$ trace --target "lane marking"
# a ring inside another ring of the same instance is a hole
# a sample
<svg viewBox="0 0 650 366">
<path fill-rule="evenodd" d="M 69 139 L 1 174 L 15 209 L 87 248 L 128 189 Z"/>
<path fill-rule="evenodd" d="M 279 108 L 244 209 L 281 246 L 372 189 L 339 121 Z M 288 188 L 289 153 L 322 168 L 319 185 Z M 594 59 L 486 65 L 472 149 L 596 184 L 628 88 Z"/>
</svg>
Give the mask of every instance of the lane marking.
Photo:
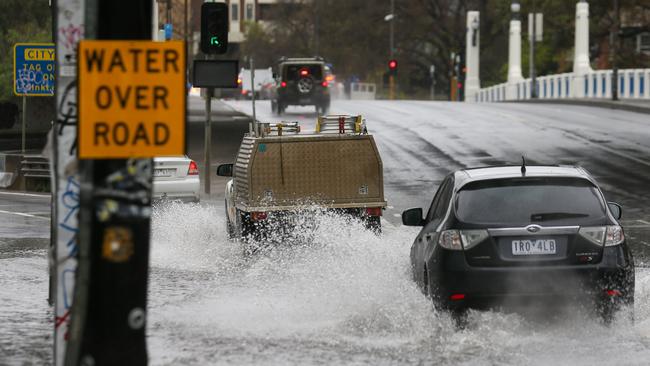
<svg viewBox="0 0 650 366">
<path fill-rule="evenodd" d="M 401 214 L 393 214 L 394 217 L 401 217 Z"/>
<path fill-rule="evenodd" d="M 648 225 L 650 225 L 650 222 L 643 220 L 639 220 L 641 219 L 637 220 L 638 222 Z"/>
<path fill-rule="evenodd" d="M 0 191 L 0 195 L 6 195 L 25 196 L 30 197 L 47 198 L 51 198 L 51 196 L 46 194 L 36 194 L 28 193 L 14 192 Z"/>
<path fill-rule="evenodd" d="M 2 210 L 0 210 L 0 213 L 8 214 L 13 215 L 25 217 L 42 219 L 43 220 L 50 220 L 50 218 L 46 217 L 39 216 L 25 213 L 18 212 L 14 212 Z"/>
</svg>

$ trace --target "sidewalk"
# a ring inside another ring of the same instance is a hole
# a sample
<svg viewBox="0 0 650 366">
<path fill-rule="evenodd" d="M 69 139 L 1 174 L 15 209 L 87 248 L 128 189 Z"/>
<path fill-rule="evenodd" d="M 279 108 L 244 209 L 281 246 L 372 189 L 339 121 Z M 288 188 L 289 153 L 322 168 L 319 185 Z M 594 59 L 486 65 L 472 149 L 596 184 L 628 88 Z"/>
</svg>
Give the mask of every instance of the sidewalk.
<svg viewBox="0 0 650 366">
<path fill-rule="evenodd" d="M 613 101 L 608 99 L 533 99 L 531 100 L 511 101 L 507 101 L 504 103 L 527 103 L 550 104 L 557 104 L 576 105 L 621 110 L 639 113 L 650 114 L 650 100 L 644 99 L 626 99 L 617 101 Z"/>
</svg>

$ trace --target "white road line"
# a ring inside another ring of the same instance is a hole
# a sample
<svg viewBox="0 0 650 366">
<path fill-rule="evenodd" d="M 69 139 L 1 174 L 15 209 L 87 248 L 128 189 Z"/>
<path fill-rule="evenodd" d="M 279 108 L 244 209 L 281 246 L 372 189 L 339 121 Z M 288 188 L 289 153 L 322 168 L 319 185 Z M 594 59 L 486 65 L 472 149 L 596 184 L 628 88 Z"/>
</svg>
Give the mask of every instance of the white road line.
<svg viewBox="0 0 650 366">
<path fill-rule="evenodd" d="M 639 220 L 641 219 L 635 221 L 648 225 L 650 225 L 650 222 L 643 220 Z"/>
<path fill-rule="evenodd" d="M 30 197 L 47 198 L 51 198 L 51 196 L 47 194 L 34 194 L 30 193 L 14 192 L 0 191 L 0 195 L 5 195 L 24 196 Z"/>
<path fill-rule="evenodd" d="M 397 214 L 393 214 L 394 217 L 401 217 L 401 214 L 399 214 L 395 213 Z"/>
<path fill-rule="evenodd" d="M 2 210 L 0 210 L 0 213 L 8 214 L 13 215 L 25 217 L 36 218 L 44 220 L 50 220 L 50 218 L 40 216 L 24 213 L 18 212 L 14 212 Z"/>
</svg>

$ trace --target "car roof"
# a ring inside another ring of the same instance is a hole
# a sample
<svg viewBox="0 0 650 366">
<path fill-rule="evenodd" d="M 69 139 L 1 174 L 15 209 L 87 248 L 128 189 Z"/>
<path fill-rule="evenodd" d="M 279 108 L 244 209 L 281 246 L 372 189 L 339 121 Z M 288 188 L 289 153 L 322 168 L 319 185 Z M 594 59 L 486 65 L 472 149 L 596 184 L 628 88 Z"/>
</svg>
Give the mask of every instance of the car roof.
<svg viewBox="0 0 650 366">
<path fill-rule="evenodd" d="M 455 188 L 459 189 L 463 186 L 471 182 L 487 180 L 516 178 L 527 177 L 549 177 L 585 179 L 597 186 L 595 180 L 582 167 L 563 165 L 527 165 L 525 173 L 523 175 L 521 165 L 513 166 L 495 166 L 464 169 L 454 172 Z"/>
</svg>

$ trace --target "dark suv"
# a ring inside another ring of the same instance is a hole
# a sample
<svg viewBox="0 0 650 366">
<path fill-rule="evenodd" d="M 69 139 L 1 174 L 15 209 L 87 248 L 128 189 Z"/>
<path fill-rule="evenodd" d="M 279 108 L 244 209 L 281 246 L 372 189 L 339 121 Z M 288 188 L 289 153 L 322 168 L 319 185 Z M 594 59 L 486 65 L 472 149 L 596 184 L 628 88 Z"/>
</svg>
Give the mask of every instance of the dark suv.
<svg viewBox="0 0 650 366">
<path fill-rule="evenodd" d="M 595 305 L 594 309 L 608 322 L 620 305 L 634 305 L 634 263 L 623 230 L 618 221 L 621 215 L 621 206 L 607 202 L 593 178 L 583 168 L 556 166 L 538 166 L 520 167 L 512 166 L 460 170 L 447 176 L 438 189 L 427 215 L 423 217 L 421 208 L 406 210 L 402 215 L 404 225 L 423 226 L 411 249 L 411 261 L 414 279 L 437 307 L 448 310 L 462 319 L 467 308 L 482 308 L 510 302 L 529 304 L 556 303 L 568 299 Z"/>
<path fill-rule="evenodd" d="M 279 115 L 283 113 L 289 105 L 315 105 L 317 114 L 325 115 L 329 109 L 330 103 L 330 97 L 325 70 L 325 63 L 323 59 L 319 57 L 313 58 L 281 58 L 277 64 L 276 87 L 272 104 L 273 111 Z"/>
</svg>

